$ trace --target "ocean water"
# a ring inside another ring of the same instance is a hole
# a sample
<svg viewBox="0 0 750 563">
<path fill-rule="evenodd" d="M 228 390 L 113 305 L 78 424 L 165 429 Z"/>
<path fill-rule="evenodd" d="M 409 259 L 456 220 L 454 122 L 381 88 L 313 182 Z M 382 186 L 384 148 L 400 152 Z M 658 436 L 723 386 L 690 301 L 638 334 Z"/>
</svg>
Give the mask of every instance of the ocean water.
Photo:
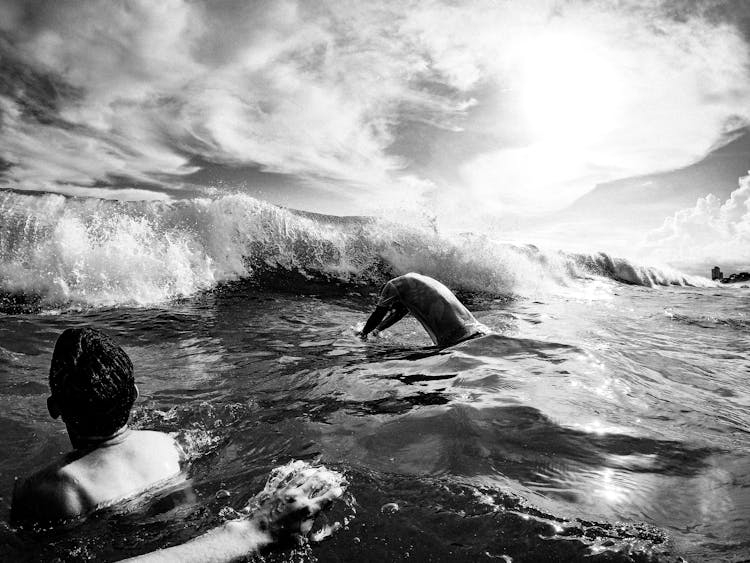
<svg viewBox="0 0 750 563">
<path fill-rule="evenodd" d="M 292 213 L 239 194 L 172 203 L 128 203 L 0 192 L 0 475 L 0 560 L 115 560 L 186 540 L 215 525 L 261 489 L 270 470 L 293 459 L 318 461 L 347 475 L 350 493 L 326 518 L 345 525 L 325 541 L 283 546 L 262 555 L 266 561 L 418 561 L 740 561 L 750 559 L 750 288 L 721 286 L 663 268 L 646 267 L 602 253 L 569 254 L 498 242 L 477 233 L 446 234 L 418 216 L 403 222 Z M 7 524 L 14 478 L 29 474 L 70 448 L 62 424 L 46 415 L 48 365 L 56 338 L 66 327 L 86 325 L 106 331 L 131 354 L 141 394 L 131 421 L 135 427 L 174 432 L 190 454 L 186 477 L 134 501 L 101 512 L 78 526 L 41 532 L 15 529 Z M 416 321 L 407 318 L 378 339 L 363 343 L 353 334 L 374 307 L 380 283 L 410 270 L 440 278 L 495 334 L 437 351 Z"/>
</svg>

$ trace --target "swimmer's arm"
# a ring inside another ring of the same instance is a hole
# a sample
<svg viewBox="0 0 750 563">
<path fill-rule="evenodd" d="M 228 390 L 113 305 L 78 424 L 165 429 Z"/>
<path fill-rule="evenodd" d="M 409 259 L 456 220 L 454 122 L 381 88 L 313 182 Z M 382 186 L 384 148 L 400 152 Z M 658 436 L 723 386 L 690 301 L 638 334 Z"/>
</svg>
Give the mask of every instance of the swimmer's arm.
<svg viewBox="0 0 750 563">
<path fill-rule="evenodd" d="M 378 325 L 375 330 L 379 331 L 383 331 L 402 319 L 408 312 L 407 308 L 400 304 L 397 304 L 390 312 Z"/>
<path fill-rule="evenodd" d="M 375 329 L 383 319 L 391 308 L 388 307 L 376 306 L 375 311 L 371 315 L 359 335 L 362 339 L 366 339 L 367 335 Z"/>
<path fill-rule="evenodd" d="M 186 543 L 133 558 L 127 561 L 151 563 L 179 562 L 214 563 L 243 559 L 285 536 L 308 535 L 313 526 L 315 517 L 335 500 L 343 495 L 347 484 L 340 474 L 304 464 L 295 463 L 285 467 L 290 471 L 284 480 L 272 483 L 271 478 L 264 489 L 247 508 L 253 508 L 252 516 L 227 522 Z M 273 479 L 282 479 L 278 473 Z"/>
<path fill-rule="evenodd" d="M 273 542 L 271 534 L 264 530 L 260 520 L 253 518 L 230 521 L 209 531 L 198 537 L 183 544 L 163 549 L 126 560 L 131 562 L 148 563 L 192 563 L 220 563 L 238 560 L 258 551 Z"/>
</svg>

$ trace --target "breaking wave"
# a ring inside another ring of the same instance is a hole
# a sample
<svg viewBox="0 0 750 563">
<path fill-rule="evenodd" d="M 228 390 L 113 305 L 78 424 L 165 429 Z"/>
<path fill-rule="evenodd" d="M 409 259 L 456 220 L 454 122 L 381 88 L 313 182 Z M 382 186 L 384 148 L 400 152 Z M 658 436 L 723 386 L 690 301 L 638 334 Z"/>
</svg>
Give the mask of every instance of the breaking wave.
<svg viewBox="0 0 750 563">
<path fill-rule="evenodd" d="M 125 202 L 47 194 L 35 195 L 4 191 L 0 195 L 0 294 L 5 302 L 36 302 L 48 306 L 67 304 L 94 306 L 155 304 L 216 287 L 219 283 L 240 279 L 260 279 L 276 273 L 296 272 L 313 279 L 360 284 L 379 284 L 387 277 L 413 270 L 437 277 L 455 289 L 501 295 L 532 295 L 572 283 L 581 278 L 601 277 L 626 283 L 652 287 L 658 285 L 711 285 L 710 281 L 671 270 L 642 266 L 601 253 L 587 255 L 542 251 L 532 245 L 520 246 L 497 242 L 478 234 L 445 235 L 428 225 L 407 225 L 376 218 L 343 218 L 294 212 L 239 194 L 170 202 Z"/>
</svg>

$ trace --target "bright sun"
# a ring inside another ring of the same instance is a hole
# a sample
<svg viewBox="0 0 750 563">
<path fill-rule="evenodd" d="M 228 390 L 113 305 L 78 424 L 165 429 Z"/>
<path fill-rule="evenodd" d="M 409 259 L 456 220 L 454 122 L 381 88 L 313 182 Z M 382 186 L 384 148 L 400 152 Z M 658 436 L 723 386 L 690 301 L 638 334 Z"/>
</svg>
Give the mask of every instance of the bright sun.
<svg viewBox="0 0 750 563">
<path fill-rule="evenodd" d="M 622 106 L 623 94 L 621 79 L 603 46 L 589 39 L 568 33 L 546 33 L 524 45 L 521 61 L 521 90 L 523 111 L 536 140 L 543 142 L 558 142 L 562 140 L 580 146 L 593 144 L 615 126 Z"/>
</svg>

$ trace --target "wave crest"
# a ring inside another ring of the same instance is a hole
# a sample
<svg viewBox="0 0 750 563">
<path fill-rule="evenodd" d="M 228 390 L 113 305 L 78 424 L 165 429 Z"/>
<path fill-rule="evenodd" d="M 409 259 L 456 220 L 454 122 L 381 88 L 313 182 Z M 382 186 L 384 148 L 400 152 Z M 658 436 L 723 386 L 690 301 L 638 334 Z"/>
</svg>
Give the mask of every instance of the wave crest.
<svg viewBox="0 0 750 563">
<path fill-rule="evenodd" d="M 603 252 L 591 254 L 573 254 L 569 255 L 573 275 L 580 277 L 591 274 L 612 279 L 624 283 L 649 287 L 674 285 L 685 286 L 709 286 L 713 285 L 705 278 L 685 274 L 672 268 L 648 266 L 638 264 L 626 259 L 613 257 Z"/>
<path fill-rule="evenodd" d="M 122 202 L 47 194 L 33 195 L 7 191 L 0 193 L 0 288 L 6 299 L 35 299 L 46 306 L 65 304 L 100 306 L 127 304 L 150 305 L 212 288 L 223 282 L 275 272 L 298 272 L 309 278 L 375 285 L 390 276 L 414 270 L 436 277 L 455 289 L 503 295 L 531 295 L 595 276 L 638 285 L 697 285 L 711 282 L 670 270 L 646 267 L 602 253 L 587 255 L 542 251 L 531 245 L 522 246 L 500 243 L 477 234 L 441 235 L 431 226 L 407 225 L 371 218 L 339 218 L 288 211 L 240 193 L 172 202 Z"/>
</svg>

